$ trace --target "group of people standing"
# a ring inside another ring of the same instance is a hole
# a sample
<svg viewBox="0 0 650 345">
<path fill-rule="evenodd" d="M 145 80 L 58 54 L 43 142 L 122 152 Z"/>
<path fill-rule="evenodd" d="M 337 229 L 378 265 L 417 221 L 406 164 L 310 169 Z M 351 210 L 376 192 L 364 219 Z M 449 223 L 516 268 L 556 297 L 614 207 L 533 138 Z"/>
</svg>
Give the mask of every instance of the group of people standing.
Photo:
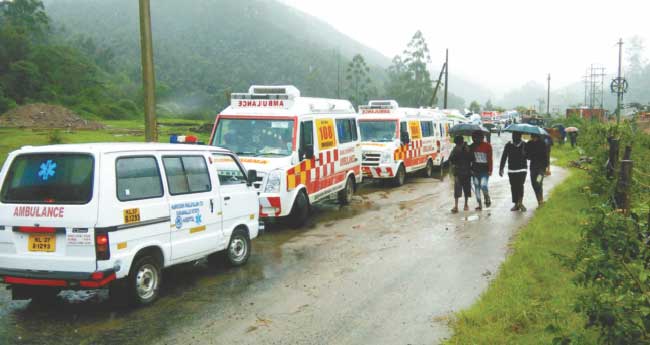
<svg viewBox="0 0 650 345">
<path fill-rule="evenodd" d="M 455 202 L 451 212 L 456 214 L 459 210 L 458 203 L 460 198 L 464 196 L 464 210 L 469 211 L 468 201 L 471 196 L 473 183 L 477 202 L 476 210 L 480 210 L 491 205 L 488 183 L 493 170 L 493 153 L 491 144 L 484 141 L 484 136 L 482 132 L 473 132 L 472 137 L 472 144 L 468 145 L 465 141 L 463 136 L 454 137 L 455 146 L 449 158 L 452 165 L 454 178 L 454 196 Z M 513 205 L 510 211 L 527 211 L 523 204 L 524 186 L 528 172 L 530 171 L 531 183 L 540 207 L 543 203 L 543 180 L 546 175 L 550 164 L 549 159 L 549 149 L 543 137 L 533 134 L 530 141 L 526 142 L 522 140 L 522 134 L 514 132 L 512 136 L 512 140 L 506 144 L 501 157 L 499 175 L 503 177 L 507 163 Z"/>
</svg>

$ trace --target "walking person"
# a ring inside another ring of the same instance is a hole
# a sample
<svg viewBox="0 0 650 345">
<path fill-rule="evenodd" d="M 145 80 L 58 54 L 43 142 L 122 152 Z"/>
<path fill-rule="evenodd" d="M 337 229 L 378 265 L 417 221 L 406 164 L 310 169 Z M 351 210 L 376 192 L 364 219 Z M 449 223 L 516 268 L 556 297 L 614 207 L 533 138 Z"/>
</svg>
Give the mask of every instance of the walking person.
<svg viewBox="0 0 650 345">
<path fill-rule="evenodd" d="M 464 211 L 469 211 L 468 200 L 471 196 L 471 164 L 474 159 L 474 157 L 468 145 L 464 141 L 463 136 L 457 136 L 453 139 L 456 145 L 450 154 L 449 161 L 452 166 L 452 169 L 454 177 L 454 195 L 455 201 L 454 208 L 450 211 L 453 213 L 458 213 L 458 201 L 464 194 Z"/>
<path fill-rule="evenodd" d="M 548 149 L 544 140 L 538 135 L 533 135 L 530 141 L 526 143 L 525 148 L 527 159 L 530 160 L 530 174 L 532 187 L 535 192 L 538 203 L 539 206 L 543 205 L 544 201 L 543 192 L 543 181 L 546 174 L 546 170 L 549 165 Z"/>
<path fill-rule="evenodd" d="M 475 190 L 476 197 L 478 204 L 475 210 L 482 210 L 483 201 L 481 199 L 481 193 L 483 194 L 486 207 L 491 207 L 491 201 L 488 186 L 489 177 L 491 176 L 493 167 L 493 157 L 492 146 L 483 140 L 484 137 L 482 132 L 474 132 L 472 136 L 473 142 L 470 148 L 471 151 L 474 156 L 471 166 L 472 174 L 472 178 Z"/>
<path fill-rule="evenodd" d="M 569 135 L 570 142 L 572 147 L 575 147 L 577 144 L 577 137 L 578 133 L 574 131 L 575 132 L 571 132 L 567 135 Z"/>
<path fill-rule="evenodd" d="M 510 211 L 526 211 L 526 207 L 523 205 L 524 185 L 526 179 L 528 164 L 525 149 L 525 143 L 522 139 L 521 133 L 514 132 L 512 135 L 512 141 L 509 141 L 505 146 L 501 157 L 499 175 L 503 178 L 506 161 L 508 165 L 508 175 L 511 189 L 512 201 L 514 204 Z"/>
</svg>

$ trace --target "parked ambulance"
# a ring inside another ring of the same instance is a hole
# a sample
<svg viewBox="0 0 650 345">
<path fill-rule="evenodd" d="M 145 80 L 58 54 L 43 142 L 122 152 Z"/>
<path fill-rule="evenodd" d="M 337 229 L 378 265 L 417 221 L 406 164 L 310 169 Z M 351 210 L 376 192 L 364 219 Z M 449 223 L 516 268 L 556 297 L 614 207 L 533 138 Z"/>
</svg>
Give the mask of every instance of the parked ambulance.
<svg viewBox="0 0 650 345">
<path fill-rule="evenodd" d="M 299 90 L 292 86 L 251 86 L 248 93 L 232 93 L 231 105 L 217 115 L 210 141 L 213 145 L 227 148 L 237 153 L 246 167 L 257 171 L 258 180 L 254 184 L 260 199 L 260 216 L 269 219 L 288 216 L 287 220 L 294 226 L 301 226 L 307 219 L 311 204 L 329 198 L 337 198 L 341 204 L 349 203 L 358 184 L 362 181 L 361 166 L 361 152 L 356 112 L 349 101 L 329 99 L 301 97 Z"/>
<path fill-rule="evenodd" d="M 256 177 L 254 170 L 247 173 L 233 152 L 215 147 L 190 145 L 128 143 L 105 143 L 25 147 L 10 154 L 0 173 L 0 282 L 11 286 L 13 299 L 33 299 L 33 304 L 52 298 L 62 290 L 110 288 L 111 297 L 126 297 L 137 306 L 152 303 L 157 297 L 162 282 L 163 268 L 208 257 L 210 261 L 222 258 L 234 266 L 245 265 L 251 252 L 250 241 L 257 237 L 259 228 L 257 192 L 251 187 Z"/>
<path fill-rule="evenodd" d="M 396 187 L 404 184 L 407 173 L 422 172 L 424 176 L 432 177 L 434 166 L 443 164 L 447 156 L 445 141 L 448 124 L 443 114 L 430 109 L 402 108 L 395 100 L 386 101 L 370 101 L 368 106 L 361 106 L 359 111 L 360 115 L 359 122 L 361 134 L 363 153 L 363 169 L 364 177 L 376 179 L 391 179 Z"/>
</svg>

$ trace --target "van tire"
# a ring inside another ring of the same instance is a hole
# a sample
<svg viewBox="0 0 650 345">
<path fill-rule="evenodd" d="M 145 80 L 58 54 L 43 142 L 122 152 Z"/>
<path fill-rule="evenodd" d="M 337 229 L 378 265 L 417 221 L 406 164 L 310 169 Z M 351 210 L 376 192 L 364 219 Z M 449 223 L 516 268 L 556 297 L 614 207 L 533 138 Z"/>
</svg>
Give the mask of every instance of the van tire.
<svg viewBox="0 0 650 345">
<path fill-rule="evenodd" d="M 157 298 L 159 294 L 159 290 L 162 283 L 162 272 L 160 263 L 153 256 L 145 255 L 146 256 L 137 257 L 131 267 L 130 273 L 128 277 L 127 286 L 130 303 L 135 306 L 143 306 L 152 304 Z"/>
<path fill-rule="evenodd" d="M 353 194 L 354 196 L 355 184 L 354 179 L 351 175 L 347 179 L 344 189 L 338 192 L 338 200 L 341 205 L 348 205 L 352 200 Z"/>
<path fill-rule="evenodd" d="M 433 162 L 430 158 L 427 162 L 425 169 L 423 171 L 423 176 L 428 178 L 432 178 L 434 176 L 433 169 L 434 169 Z"/>
<path fill-rule="evenodd" d="M 238 228 L 233 231 L 225 255 L 226 263 L 231 266 L 236 267 L 243 266 L 248 260 L 250 256 L 251 250 L 251 242 L 249 237 L 248 232 L 241 228 Z"/>
<path fill-rule="evenodd" d="M 400 164 L 400 165 L 395 176 L 392 181 L 394 186 L 397 187 L 404 185 L 406 178 L 406 172 L 403 164 Z"/>
<path fill-rule="evenodd" d="M 309 199 L 304 191 L 300 191 L 296 197 L 290 213 L 287 220 L 289 225 L 293 228 L 299 228 L 303 226 L 306 222 L 308 218 L 310 210 Z"/>
</svg>

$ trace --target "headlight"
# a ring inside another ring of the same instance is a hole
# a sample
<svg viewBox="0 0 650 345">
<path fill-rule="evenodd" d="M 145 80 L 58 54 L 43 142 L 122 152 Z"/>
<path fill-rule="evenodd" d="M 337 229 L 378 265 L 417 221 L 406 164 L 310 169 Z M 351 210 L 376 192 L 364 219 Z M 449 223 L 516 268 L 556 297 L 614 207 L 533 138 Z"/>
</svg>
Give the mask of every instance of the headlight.
<svg viewBox="0 0 650 345">
<path fill-rule="evenodd" d="M 265 190 L 266 193 L 278 193 L 280 190 L 282 171 L 278 170 L 272 170 L 268 175 Z"/>
<path fill-rule="evenodd" d="M 384 164 L 389 163 L 391 161 L 392 157 L 390 152 L 383 152 L 381 158 L 381 162 L 379 163 Z"/>
</svg>

